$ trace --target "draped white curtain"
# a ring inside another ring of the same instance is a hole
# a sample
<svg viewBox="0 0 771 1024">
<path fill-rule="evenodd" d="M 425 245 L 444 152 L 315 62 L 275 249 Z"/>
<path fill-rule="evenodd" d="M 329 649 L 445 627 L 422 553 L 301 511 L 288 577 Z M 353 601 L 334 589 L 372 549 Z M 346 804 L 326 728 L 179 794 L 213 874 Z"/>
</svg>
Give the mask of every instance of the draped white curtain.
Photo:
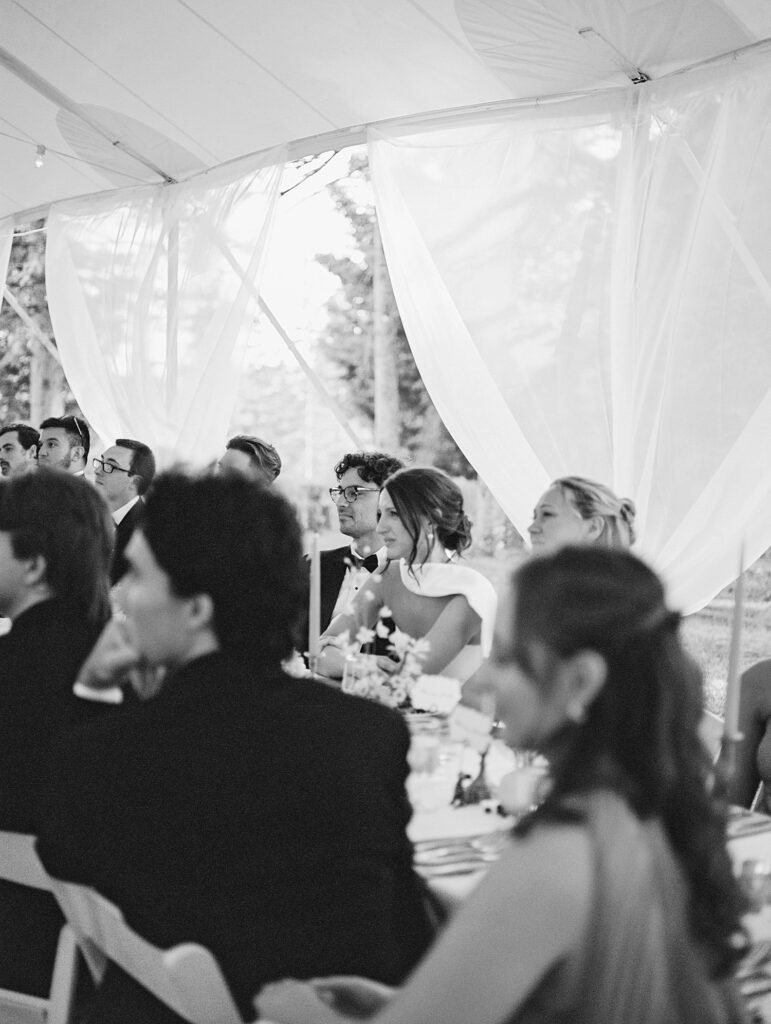
<svg viewBox="0 0 771 1024">
<path fill-rule="evenodd" d="M 638 505 L 639 550 L 668 581 L 671 600 L 683 610 L 694 611 L 737 575 L 741 539 L 750 563 L 771 544 L 771 323 L 771 63 L 766 53 L 638 86 L 419 125 L 407 124 L 370 132 L 370 154 L 377 209 L 391 278 L 410 344 L 429 392 L 451 433 L 521 533 L 525 534 L 533 505 L 552 478 L 579 473 L 603 482 Z"/>
<path fill-rule="evenodd" d="M 48 220 L 46 279 L 51 320 L 67 380 L 86 418 L 106 443 L 124 435 L 149 443 L 164 464 L 180 459 L 200 466 L 220 453 L 235 403 L 243 349 L 257 311 L 259 279 L 286 154 L 276 149 L 259 160 L 242 161 L 182 184 L 129 189 L 117 203 L 115 194 L 66 202 L 54 208 Z"/>
<path fill-rule="evenodd" d="M 14 218 L 5 218 L 0 220 L 0 281 L 2 281 L 2 289 L 0 289 L 0 306 L 2 303 L 2 292 L 5 287 L 7 279 L 10 255 L 13 240 L 14 228 Z"/>
</svg>

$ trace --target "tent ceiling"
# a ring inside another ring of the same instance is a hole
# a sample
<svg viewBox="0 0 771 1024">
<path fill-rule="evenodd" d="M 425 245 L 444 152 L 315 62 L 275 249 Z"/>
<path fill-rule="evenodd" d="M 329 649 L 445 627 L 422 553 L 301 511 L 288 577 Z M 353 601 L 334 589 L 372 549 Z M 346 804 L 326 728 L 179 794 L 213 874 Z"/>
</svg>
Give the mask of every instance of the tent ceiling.
<svg viewBox="0 0 771 1024">
<path fill-rule="evenodd" d="M 201 170 L 285 142 L 304 140 L 294 154 L 327 148 L 330 139 L 314 138 L 391 118 L 589 88 L 626 85 L 639 69 L 649 78 L 771 37 L 771 5 L 765 0 L 383 0 L 62 0 L 0 0 L 0 216 L 24 214 L 72 196 L 186 177 Z M 35 168 L 36 148 L 46 146 L 45 165 Z"/>
</svg>

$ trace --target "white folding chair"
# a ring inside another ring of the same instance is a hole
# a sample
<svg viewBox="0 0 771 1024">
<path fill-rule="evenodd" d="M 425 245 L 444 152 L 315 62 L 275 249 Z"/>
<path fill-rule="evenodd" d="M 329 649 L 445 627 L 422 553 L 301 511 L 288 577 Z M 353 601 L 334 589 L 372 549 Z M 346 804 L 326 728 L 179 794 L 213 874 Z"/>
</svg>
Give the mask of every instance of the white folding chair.
<svg viewBox="0 0 771 1024">
<path fill-rule="evenodd" d="M 205 947 L 192 943 L 184 943 L 167 950 L 160 949 L 138 935 L 124 920 L 119 909 L 91 888 L 51 879 L 52 888 L 97 981 L 103 976 L 107 959 L 113 961 L 159 999 L 191 1024 L 242 1024 L 242 1019 L 215 958 Z"/>
<path fill-rule="evenodd" d="M 76 980 L 77 946 L 72 930 L 65 923 L 59 937 L 48 999 L 0 988 L 0 1023 L 5 1024 L 69 1024 Z M 27 834 L 0 831 L 0 877 L 14 883 L 45 891 L 51 891 L 51 880 L 41 864 L 34 847 L 35 837 Z"/>
</svg>

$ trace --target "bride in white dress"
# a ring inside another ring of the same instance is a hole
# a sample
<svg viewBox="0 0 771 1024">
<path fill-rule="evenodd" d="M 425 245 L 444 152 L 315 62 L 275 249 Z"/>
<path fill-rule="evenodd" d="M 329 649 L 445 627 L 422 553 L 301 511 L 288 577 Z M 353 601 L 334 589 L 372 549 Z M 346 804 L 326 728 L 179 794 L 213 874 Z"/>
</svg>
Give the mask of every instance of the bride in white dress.
<svg viewBox="0 0 771 1024">
<path fill-rule="evenodd" d="M 388 561 L 383 573 L 372 575 L 357 593 L 348 614 L 336 616 L 323 636 L 318 670 L 330 676 L 341 675 L 342 657 L 335 640 L 345 632 L 354 637 L 361 626 L 374 627 L 385 608 L 398 629 L 414 638 L 426 638 L 429 648 L 421 660 L 425 674 L 442 674 L 462 682 L 474 673 L 489 652 L 496 607 L 496 594 L 490 582 L 480 573 L 459 563 L 460 554 L 471 544 L 470 523 L 464 511 L 462 493 L 455 483 L 439 469 L 418 467 L 400 470 L 387 479 L 380 493 L 377 530 L 387 551 Z M 386 672 L 395 665 L 385 656 L 379 660 Z"/>
</svg>

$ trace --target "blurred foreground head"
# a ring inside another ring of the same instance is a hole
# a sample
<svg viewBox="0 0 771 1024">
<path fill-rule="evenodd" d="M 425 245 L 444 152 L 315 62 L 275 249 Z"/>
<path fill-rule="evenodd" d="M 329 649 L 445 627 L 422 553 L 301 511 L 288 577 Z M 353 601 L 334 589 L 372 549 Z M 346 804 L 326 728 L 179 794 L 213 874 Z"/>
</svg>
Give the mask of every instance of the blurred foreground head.
<svg viewBox="0 0 771 1024">
<path fill-rule="evenodd" d="M 101 497 L 85 479 L 41 467 L 38 472 L 11 477 L 0 482 L 0 613 L 12 618 L 34 604 L 53 597 L 61 599 L 89 623 L 101 624 L 108 615 L 108 578 L 113 539 L 113 525 L 106 506 Z"/>
<path fill-rule="evenodd" d="M 579 788 L 599 773 L 615 777 L 641 814 L 660 807 L 674 791 L 686 787 L 688 774 L 703 786 L 708 766 L 698 733 L 702 702 L 700 670 L 683 649 L 678 633 L 679 615 L 666 607 L 662 584 L 650 568 L 630 553 L 596 546 L 565 547 L 554 554 L 527 561 L 514 576 L 510 591 L 500 606 L 494 646 L 486 681 L 495 696 L 498 717 L 505 722 L 510 745 L 556 750 L 571 768 L 559 783 Z"/>
<path fill-rule="evenodd" d="M 191 476 L 176 471 L 159 475 L 146 498 L 144 518 L 125 551 L 130 568 L 124 580 L 124 602 L 129 633 L 140 654 L 150 663 L 174 667 L 217 649 L 234 658 L 277 662 L 291 654 L 293 630 L 301 608 L 302 586 L 300 529 L 290 504 L 276 492 L 238 474 Z"/>
</svg>

